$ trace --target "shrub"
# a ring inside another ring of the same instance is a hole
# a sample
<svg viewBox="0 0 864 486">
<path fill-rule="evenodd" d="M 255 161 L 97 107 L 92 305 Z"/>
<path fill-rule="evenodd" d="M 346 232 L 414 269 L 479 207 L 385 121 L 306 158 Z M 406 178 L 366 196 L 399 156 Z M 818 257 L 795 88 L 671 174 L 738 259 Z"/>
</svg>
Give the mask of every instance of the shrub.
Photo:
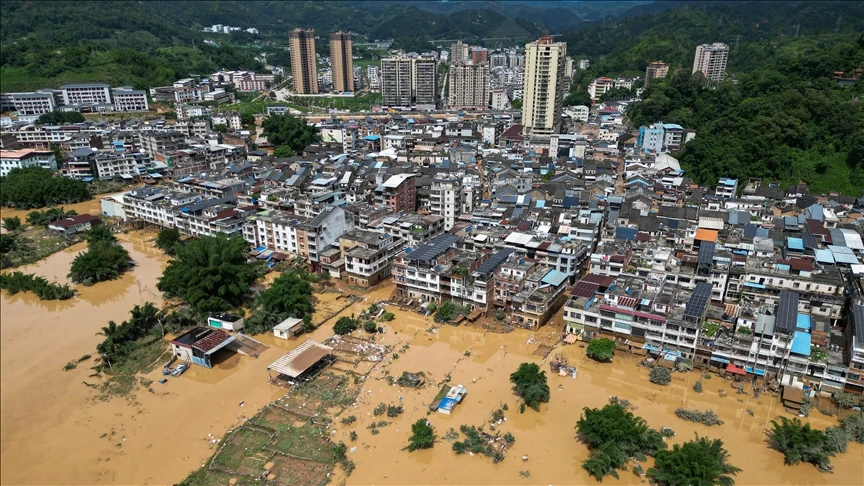
<svg viewBox="0 0 864 486">
<path fill-rule="evenodd" d="M 540 403 L 548 403 L 550 396 L 550 391 L 547 381 L 545 371 L 541 371 L 538 365 L 534 363 L 522 363 L 516 371 L 510 375 L 510 380 L 514 385 L 514 392 L 524 400 L 525 404 L 538 411 Z"/>
<path fill-rule="evenodd" d="M 606 338 L 600 338 L 598 339 L 594 339 L 590 341 L 587 347 L 587 356 L 599 361 L 607 362 L 612 360 L 616 345 L 613 340 Z"/>
<path fill-rule="evenodd" d="M 697 380 L 694 384 L 693 386 L 693 390 L 698 393 L 701 393 L 703 390 L 703 385 L 701 380 Z"/>
<path fill-rule="evenodd" d="M 345 417 L 343 417 L 340 422 L 344 425 L 349 425 L 355 422 L 357 418 L 353 415 Z"/>
<path fill-rule="evenodd" d="M 668 369 L 660 367 L 654 367 L 650 373 L 649 380 L 653 383 L 661 385 L 668 385 L 671 381 L 671 371 Z"/>
<path fill-rule="evenodd" d="M 419 449 L 427 449 L 433 447 L 436 436 L 433 428 L 426 419 L 420 419 L 411 426 L 412 434 L 409 440 L 409 444 L 406 449 L 410 452 Z"/>
<path fill-rule="evenodd" d="M 850 439 L 860 444 L 864 444 L 864 417 L 860 414 L 856 414 L 852 415 L 849 415 L 842 420 L 843 428 L 849 433 Z"/>
<path fill-rule="evenodd" d="M 335 334 L 344 335 L 348 334 L 356 330 L 359 324 L 357 320 L 351 317 L 345 316 L 339 318 L 333 326 L 333 330 Z"/>
<path fill-rule="evenodd" d="M 683 372 L 690 372 L 693 368 L 693 364 L 692 360 L 686 359 L 679 359 L 675 365 L 676 370 Z"/>
<path fill-rule="evenodd" d="M 682 408 L 678 408 L 675 412 L 676 416 L 687 421 L 698 422 L 708 426 L 717 425 L 722 425 L 723 421 L 719 419 L 715 412 L 711 410 L 707 410 L 704 412 L 697 410 L 691 410 Z"/>
<path fill-rule="evenodd" d="M 387 406 L 386 404 L 382 402 L 377 405 L 373 411 L 373 415 L 378 416 L 384 414 L 387 410 Z"/>
<path fill-rule="evenodd" d="M 376 333 L 378 328 L 376 324 L 372 321 L 368 321 L 364 323 L 364 330 L 368 333 Z"/>
<path fill-rule="evenodd" d="M 403 413 L 403 408 L 400 404 L 399 406 L 389 406 L 387 407 L 387 411 L 386 413 L 388 417 L 393 418 Z"/>
<path fill-rule="evenodd" d="M 381 316 L 380 320 L 386 322 L 392 321 L 395 317 L 395 314 L 391 312 L 386 312 Z"/>
</svg>

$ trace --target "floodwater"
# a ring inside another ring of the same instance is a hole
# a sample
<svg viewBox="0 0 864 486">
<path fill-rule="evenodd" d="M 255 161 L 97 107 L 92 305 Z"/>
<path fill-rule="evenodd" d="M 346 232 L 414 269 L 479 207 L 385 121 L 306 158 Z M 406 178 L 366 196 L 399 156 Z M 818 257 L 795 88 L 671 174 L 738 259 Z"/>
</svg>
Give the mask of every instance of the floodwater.
<svg viewBox="0 0 864 486">
<path fill-rule="evenodd" d="M 74 210 L 79 214 L 87 214 L 102 215 L 101 204 L 101 198 L 112 195 L 122 193 L 107 193 L 93 196 L 91 200 L 73 204 L 60 205 L 67 211 Z M 3 218 L 18 216 L 22 222 L 26 222 L 26 216 L 35 209 L 29 209 L 19 210 L 6 207 L 1 207 L 0 214 Z M 47 208 L 40 208 L 37 210 L 44 210 Z"/>
<path fill-rule="evenodd" d="M 765 446 L 763 432 L 769 418 L 783 413 L 774 399 L 745 397 L 742 404 L 723 379 L 704 380 L 705 392 L 699 396 L 690 389 L 696 374 L 681 375 L 667 388 L 648 383 L 647 373 L 628 358 L 604 365 L 584 360 L 584 351 L 575 345 L 561 349 L 579 369 L 578 379 L 550 375 L 551 403 L 520 415 L 507 377 L 521 362 L 541 360 L 532 354 L 540 342 L 552 343 L 557 324 L 537 332 L 517 331 L 506 335 L 489 333 L 474 328 L 434 327 L 428 318 L 390 308 L 397 315 L 382 338 L 397 351 L 409 344 L 398 360 L 389 358 L 373 369 L 356 404 L 342 415 L 356 415 L 359 421 L 347 428 L 337 420 L 333 437 L 358 448 L 348 454 L 358 467 L 346 481 L 350 484 L 596 484 L 579 467 L 588 450 L 576 440 L 574 426 L 584 406 L 603 406 L 611 394 L 631 400 L 652 427 L 670 426 L 679 434 L 670 441 L 685 441 L 695 433 L 723 439 L 731 454 L 731 463 L 745 470 L 736 477 L 737 484 L 861 484 L 861 445 L 851 444 L 848 452 L 834 459 L 835 473 L 822 475 L 811 465 L 783 466 L 781 455 Z M 212 371 L 196 367 L 160 386 L 161 369 L 148 374 L 152 391 L 140 387 L 131 397 L 101 401 L 81 382 L 98 383 L 86 363 L 65 373 L 62 365 L 94 350 L 101 337 L 94 335 L 108 320 L 123 321 L 133 305 L 162 300 L 155 286 L 167 259 L 150 243 L 155 233 L 141 232 L 118 236 L 138 265 L 119 280 L 78 288 L 80 295 L 67 302 L 40 302 L 28 294 L 3 295 L 0 310 L 0 413 L 3 421 L 0 442 L 0 484 L 172 484 L 180 481 L 207 461 L 223 434 L 286 392 L 268 383 L 266 366 L 306 338 L 283 341 L 270 335 L 255 337 L 270 347 L 257 358 L 223 354 Z M 409 453 L 401 450 L 407 443 L 411 423 L 423 417 L 440 381 L 450 372 L 453 384 L 465 384 L 469 394 L 449 417 L 436 412 L 428 416 L 440 436 L 462 424 L 481 425 L 501 403 L 508 403 L 507 421 L 499 429 L 517 437 L 504 462 L 494 465 L 485 456 L 456 456 L 443 438 L 430 450 Z M 335 292 L 316 293 L 316 323 L 338 311 L 340 315 L 358 314 L 374 300 L 388 298 L 394 288 L 388 285 L 369 294 L 364 300 L 350 305 Z M 81 243 L 23 269 L 63 283 L 73 256 L 85 248 Z M 678 420 L 672 413 L 684 400 L 692 408 L 715 409 L 726 424 L 710 428 Z M 379 402 L 397 404 L 401 400 L 406 412 L 397 418 L 375 417 L 393 422 L 374 437 L 366 427 L 373 421 L 372 410 Z M 388 386 L 384 372 L 397 376 L 403 371 L 425 371 L 429 385 L 418 391 Z M 307 337 L 320 341 L 330 336 L 335 318 Z M 638 477 L 623 471 L 620 481 L 608 477 L 603 484 L 637 483 Z M 814 412 L 813 424 L 823 428 L 833 421 Z M 360 437 L 353 444 L 347 436 L 354 429 Z M 725 399 L 717 395 L 720 388 L 731 391 Z M 519 471 L 531 471 L 528 479 L 519 476 Z"/>
</svg>

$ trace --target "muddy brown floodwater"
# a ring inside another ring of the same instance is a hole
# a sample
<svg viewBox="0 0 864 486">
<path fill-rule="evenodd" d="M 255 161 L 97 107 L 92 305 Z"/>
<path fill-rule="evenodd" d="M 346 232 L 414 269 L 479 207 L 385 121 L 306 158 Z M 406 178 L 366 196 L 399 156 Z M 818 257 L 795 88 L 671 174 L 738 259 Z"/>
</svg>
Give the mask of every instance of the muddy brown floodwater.
<svg viewBox="0 0 864 486">
<path fill-rule="evenodd" d="M 848 452 L 833 459 L 834 474 L 820 474 L 812 465 L 782 466 L 782 456 L 765 445 L 763 432 L 769 419 L 784 413 L 773 398 L 719 398 L 717 389 L 728 389 L 728 383 L 717 378 L 705 381 L 705 393 L 696 395 L 690 387 L 697 374 L 679 375 L 668 388 L 649 384 L 646 372 L 626 358 L 604 366 L 585 360 L 583 350 L 573 345 L 562 350 L 579 369 L 578 379 L 549 375 L 552 402 L 520 416 L 507 377 L 523 361 L 541 361 L 533 354 L 538 342 L 551 342 L 559 326 L 550 326 L 537 333 L 518 331 L 503 335 L 470 328 L 442 327 L 433 332 L 431 319 L 390 308 L 397 316 L 382 339 L 398 350 L 408 343 L 408 350 L 373 369 L 356 404 L 343 413 L 359 418 L 350 428 L 337 423 L 332 437 L 358 448 L 348 454 L 358 467 L 347 480 L 349 484 L 597 484 L 579 467 L 588 450 L 576 440 L 574 426 L 584 406 L 603 406 L 611 394 L 631 400 L 652 427 L 670 426 L 679 434 L 670 441 L 681 442 L 698 434 L 721 438 L 731 453 L 731 463 L 745 470 L 735 478 L 738 484 L 862 484 L 862 446 L 851 443 Z M 0 318 L 0 484 L 90 485 L 95 484 L 172 484 L 180 481 L 210 458 L 219 437 L 286 391 L 268 384 L 266 366 L 303 340 L 280 341 L 268 335 L 258 338 L 271 347 L 256 358 L 234 355 L 220 361 L 212 371 L 194 366 L 181 377 L 137 391 L 130 397 L 100 402 L 83 382 L 95 383 L 86 364 L 64 373 L 63 364 L 93 352 L 100 339 L 95 333 L 110 320 L 121 322 L 135 304 L 162 301 L 155 286 L 167 259 L 150 242 L 156 233 L 137 232 L 118 236 L 138 265 L 118 280 L 80 288 L 78 296 L 67 302 L 40 302 L 28 294 L 2 295 Z M 428 417 L 440 436 L 462 424 L 481 425 L 502 402 L 510 406 L 501 430 L 513 433 L 517 440 L 504 462 L 494 465 L 485 456 L 456 456 L 442 438 L 431 451 L 404 452 L 412 423 L 423 416 L 436 390 L 432 384 L 418 391 L 388 386 L 384 372 L 397 376 L 403 371 L 425 371 L 430 382 L 439 382 L 450 372 L 454 384 L 465 384 L 469 393 L 450 417 L 435 412 Z M 64 283 L 73 256 L 86 247 L 81 243 L 22 269 Z M 672 413 L 683 402 L 695 408 L 716 410 L 726 424 L 710 428 L 678 420 Z M 406 412 L 391 421 L 376 437 L 366 428 L 373 420 L 372 409 L 380 402 L 397 404 L 401 401 Z M 317 294 L 315 323 L 346 305 L 335 292 Z M 375 299 L 387 298 L 394 289 L 388 285 L 342 311 L 340 315 L 358 314 Z M 332 320 L 308 337 L 322 342 L 332 333 Z M 603 484 L 637 484 L 638 477 L 623 472 L 619 481 L 608 477 Z M 833 422 L 816 416 L 809 421 L 822 429 Z M 163 377 L 158 369 L 145 377 L 157 381 Z M 360 437 L 353 444 L 347 436 L 354 429 Z M 528 480 L 518 475 L 524 469 L 532 473 Z"/>
</svg>

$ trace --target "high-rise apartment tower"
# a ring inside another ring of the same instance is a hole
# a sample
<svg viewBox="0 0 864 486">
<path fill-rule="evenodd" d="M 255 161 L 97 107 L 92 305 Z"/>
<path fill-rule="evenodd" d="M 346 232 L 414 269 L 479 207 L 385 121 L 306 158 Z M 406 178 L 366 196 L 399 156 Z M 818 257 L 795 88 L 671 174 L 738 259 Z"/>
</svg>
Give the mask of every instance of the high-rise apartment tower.
<svg viewBox="0 0 864 486">
<path fill-rule="evenodd" d="M 561 125 L 566 49 L 566 43 L 560 42 L 555 42 L 551 36 L 544 36 L 536 41 L 526 45 L 525 68 L 523 80 L 522 119 L 524 126 L 523 133 L 527 136 L 550 136 L 560 131 Z"/>
<path fill-rule="evenodd" d="M 332 74 L 332 83 L 334 92 L 349 92 L 354 91 L 354 75 L 352 51 L 352 37 L 351 33 L 336 32 L 330 34 L 330 58 Z"/>
<path fill-rule="evenodd" d="M 490 88 L 490 69 L 488 63 L 476 64 L 472 63 L 461 62 L 452 64 L 449 70 L 448 97 L 448 105 L 452 108 L 459 108 L 482 109 L 487 108 L 489 104 Z"/>
<path fill-rule="evenodd" d="M 729 46 L 721 43 L 697 45 L 694 61 L 692 73 L 701 72 L 708 79 L 715 82 L 720 82 L 724 80 L 729 51 Z"/>
<path fill-rule="evenodd" d="M 296 29 L 289 32 L 289 43 L 295 94 L 316 94 L 319 92 L 317 72 L 317 64 L 316 59 L 314 30 L 308 30 Z"/>
</svg>

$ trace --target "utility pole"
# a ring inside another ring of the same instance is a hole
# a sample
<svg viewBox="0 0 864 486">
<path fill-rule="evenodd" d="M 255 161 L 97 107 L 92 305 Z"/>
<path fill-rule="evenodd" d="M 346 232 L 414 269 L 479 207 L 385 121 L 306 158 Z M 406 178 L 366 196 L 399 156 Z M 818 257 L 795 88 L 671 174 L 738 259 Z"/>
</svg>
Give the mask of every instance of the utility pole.
<svg viewBox="0 0 864 486">
<path fill-rule="evenodd" d="M 797 24 L 796 27 L 795 34 L 795 38 L 798 38 L 799 34 L 800 26 L 800 24 Z"/>
</svg>

